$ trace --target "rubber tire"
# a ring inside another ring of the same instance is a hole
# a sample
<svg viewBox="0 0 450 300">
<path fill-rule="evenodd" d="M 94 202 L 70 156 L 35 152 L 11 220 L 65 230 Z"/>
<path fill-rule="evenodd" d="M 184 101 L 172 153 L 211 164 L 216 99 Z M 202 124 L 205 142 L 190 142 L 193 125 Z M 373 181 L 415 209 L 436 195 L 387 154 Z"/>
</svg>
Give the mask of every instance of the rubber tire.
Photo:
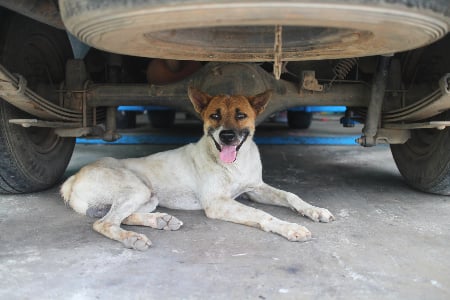
<svg viewBox="0 0 450 300">
<path fill-rule="evenodd" d="M 411 138 L 404 144 L 391 145 L 391 151 L 396 164 L 402 176 L 409 185 L 414 188 L 425 192 L 443 195 L 450 195 L 450 127 L 443 130 L 431 129 L 427 129 L 413 130 Z M 450 115 L 447 112 L 447 120 Z"/>
<path fill-rule="evenodd" d="M 34 192 L 43 190 L 52 187 L 61 178 L 64 173 L 72 155 L 75 143 L 75 138 L 62 138 L 54 134 L 53 129 L 39 128 L 26 128 L 7 122 L 12 118 L 29 118 L 32 117 L 14 107 L 0 98 L 0 193 L 5 194 L 13 194 Z"/>
<path fill-rule="evenodd" d="M 9 119 L 35 118 L 11 105 L 0 98 L 0 194 L 14 194 L 40 191 L 51 187 L 58 182 L 64 173 L 72 155 L 75 143 L 75 138 L 62 138 L 54 134 L 54 129 L 38 128 L 24 128 L 18 125 L 10 124 Z M 33 89 L 35 85 L 47 80 L 49 75 L 53 83 L 60 83 L 64 78 L 65 61 L 71 57 L 71 48 L 65 32 L 14 13 L 9 13 L 2 16 L 0 27 L 0 62 L 13 72 L 17 72 L 27 78 L 28 86 Z M 46 76 L 37 76 L 34 69 L 29 65 L 30 58 L 34 62 L 49 62 L 46 66 Z"/>
<path fill-rule="evenodd" d="M 59 9 L 66 28 L 82 41 L 94 47 L 112 52 L 135 56 L 184 60 L 209 61 L 245 61 L 250 62 L 273 61 L 273 46 L 270 42 L 272 33 L 270 28 L 275 24 L 286 25 L 283 34 L 283 56 L 286 61 L 297 60 L 299 56 L 304 60 L 332 59 L 400 52 L 423 46 L 446 32 L 450 8 L 447 0 L 324 0 L 320 1 L 300 0 L 256 1 L 252 0 L 238 1 L 226 1 L 227 5 L 218 5 L 216 0 L 179 0 L 161 1 L 123 0 L 119 1 L 79 0 L 59 0 Z M 355 33 L 348 37 L 346 33 L 336 40 L 332 39 L 331 34 L 335 28 L 348 30 Z M 304 34 L 298 36 L 294 33 L 289 33 L 289 27 L 304 26 Z M 420 38 L 416 43 L 413 36 L 407 34 L 416 31 L 421 32 Z M 241 30 L 237 29 L 227 30 L 228 26 L 240 26 Z M 323 23 L 322 29 L 314 33 L 315 27 Z M 333 21 L 328 20 L 327 15 L 333 14 Z M 361 49 L 354 39 L 363 43 Z M 391 24 L 399 25 L 394 31 Z"/>
<path fill-rule="evenodd" d="M 300 111 L 288 111 L 287 115 L 288 125 L 290 128 L 295 129 L 307 129 L 310 127 L 312 120 L 312 115 L 314 115 L 310 112 Z"/>
<path fill-rule="evenodd" d="M 148 113 L 148 117 L 152 127 L 157 128 L 168 128 L 172 127 L 175 121 L 176 110 L 156 110 L 154 111 L 149 111 Z"/>
</svg>

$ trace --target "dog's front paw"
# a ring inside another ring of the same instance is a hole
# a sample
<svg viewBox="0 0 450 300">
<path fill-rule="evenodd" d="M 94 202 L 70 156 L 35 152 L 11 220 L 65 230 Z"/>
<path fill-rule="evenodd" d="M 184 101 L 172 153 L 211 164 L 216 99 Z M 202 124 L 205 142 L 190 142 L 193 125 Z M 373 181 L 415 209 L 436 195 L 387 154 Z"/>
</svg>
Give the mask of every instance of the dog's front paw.
<svg viewBox="0 0 450 300">
<path fill-rule="evenodd" d="M 305 216 L 306 216 L 312 220 L 318 222 L 322 222 L 327 223 L 335 220 L 335 218 L 327 209 L 323 208 L 316 207 L 312 207 L 304 210 L 300 213 Z"/>
<path fill-rule="evenodd" d="M 171 230 L 177 230 L 183 225 L 182 221 L 181 221 L 175 217 L 172 216 L 167 214 L 161 214 L 161 216 L 157 217 L 156 223 L 157 225 L 156 229 Z"/>
<path fill-rule="evenodd" d="M 306 241 L 311 239 L 311 233 L 306 227 L 293 223 L 289 223 L 291 224 L 286 225 L 284 234 L 282 235 L 285 237 L 290 241 L 302 241 L 300 242 Z"/>
<path fill-rule="evenodd" d="M 136 233 L 131 231 L 128 235 L 122 242 L 125 246 L 125 247 L 142 251 L 147 250 L 152 244 L 151 242 L 145 235 Z"/>
</svg>

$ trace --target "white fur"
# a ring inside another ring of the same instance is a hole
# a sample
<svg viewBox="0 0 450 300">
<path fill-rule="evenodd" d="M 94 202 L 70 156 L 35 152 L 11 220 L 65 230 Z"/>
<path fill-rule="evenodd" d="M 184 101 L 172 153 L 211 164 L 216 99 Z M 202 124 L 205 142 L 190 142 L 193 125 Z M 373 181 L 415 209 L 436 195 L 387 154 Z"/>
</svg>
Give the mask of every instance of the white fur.
<svg viewBox="0 0 450 300">
<path fill-rule="evenodd" d="M 88 208 L 111 204 L 112 206 L 108 214 L 94 224 L 94 229 L 110 238 L 121 241 L 128 247 L 145 250 L 151 243 L 145 236 L 121 229 L 119 225 L 133 218 L 149 218 L 146 222 L 133 221 L 133 225 L 155 224 L 161 218 L 157 214 L 135 214 L 144 212 L 148 213 L 154 210 L 157 205 L 174 209 L 192 210 L 203 209 L 208 217 L 220 219 L 261 228 L 262 230 L 277 233 L 292 241 L 304 241 L 311 238 L 311 234 L 305 227 L 280 220 L 262 211 L 244 205 L 234 200 L 237 196 L 246 193 L 250 199 L 257 202 L 288 207 L 316 221 L 327 222 L 335 219 L 328 210 L 312 206 L 291 193 L 276 189 L 264 183 L 262 179 L 262 167 L 258 149 L 250 136 L 240 149 L 235 162 L 230 164 L 222 163 L 219 158 L 219 152 L 210 136 L 205 135 L 196 144 L 190 144 L 180 148 L 144 157 L 119 160 L 111 158 L 105 158 L 81 169 L 79 173 L 69 178 L 62 186 L 61 193 L 66 202 L 77 212 L 85 214 Z M 170 221 L 177 226 L 160 226 L 166 228 L 177 229 L 182 223 L 175 218 Z"/>
</svg>

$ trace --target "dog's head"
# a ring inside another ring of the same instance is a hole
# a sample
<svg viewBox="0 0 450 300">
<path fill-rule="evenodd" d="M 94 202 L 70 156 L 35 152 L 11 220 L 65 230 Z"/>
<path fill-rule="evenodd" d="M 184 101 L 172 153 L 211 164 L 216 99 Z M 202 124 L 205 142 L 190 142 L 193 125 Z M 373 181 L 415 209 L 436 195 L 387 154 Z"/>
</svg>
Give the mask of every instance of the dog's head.
<svg viewBox="0 0 450 300">
<path fill-rule="evenodd" d="M 211 96 L 197 89 L 190 87 L 188 93 L 190 99 L 193 104 L 195 109 L 200 115 L 204 123 L 204 133 L 210 137 L 216 148 L 219 154 L 220 160 L 224 163 L 231 163 L 236 160 L 237 154 L 242 145 L 246 142 L 247 138 L 252 136 L 255 130 L 255 122 L 256 118 L 265 108 L 272 93 L 270 90 L 255 96 L 248 97 L 235 95 L 231 96 L 227 95 L 223 95 Z"/>
</svg>

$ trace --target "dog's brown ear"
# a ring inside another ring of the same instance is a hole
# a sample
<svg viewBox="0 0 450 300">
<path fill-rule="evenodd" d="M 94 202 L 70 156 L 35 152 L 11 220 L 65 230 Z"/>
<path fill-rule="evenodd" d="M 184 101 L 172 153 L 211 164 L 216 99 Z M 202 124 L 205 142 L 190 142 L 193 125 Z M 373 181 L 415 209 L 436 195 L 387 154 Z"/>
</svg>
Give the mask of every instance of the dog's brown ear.
<svg viewBox="0 0 450 300">
<path fill-rule="evenodd" d="M 258 115 L 263 112 L 272 94 L 272 90 L 268 90 L 264 92 L 257 95 L 248 97 L 248 99 L 251 105 L 255 111 L 257 115 Z"/>
<path fill-rule="evenodd" d="M 204 111 L 212 98 L 213 97 L 204 92 L 191 86 L 188 89 L 188 95 L 196 111 L 200 114 Z"/>
</svg>

